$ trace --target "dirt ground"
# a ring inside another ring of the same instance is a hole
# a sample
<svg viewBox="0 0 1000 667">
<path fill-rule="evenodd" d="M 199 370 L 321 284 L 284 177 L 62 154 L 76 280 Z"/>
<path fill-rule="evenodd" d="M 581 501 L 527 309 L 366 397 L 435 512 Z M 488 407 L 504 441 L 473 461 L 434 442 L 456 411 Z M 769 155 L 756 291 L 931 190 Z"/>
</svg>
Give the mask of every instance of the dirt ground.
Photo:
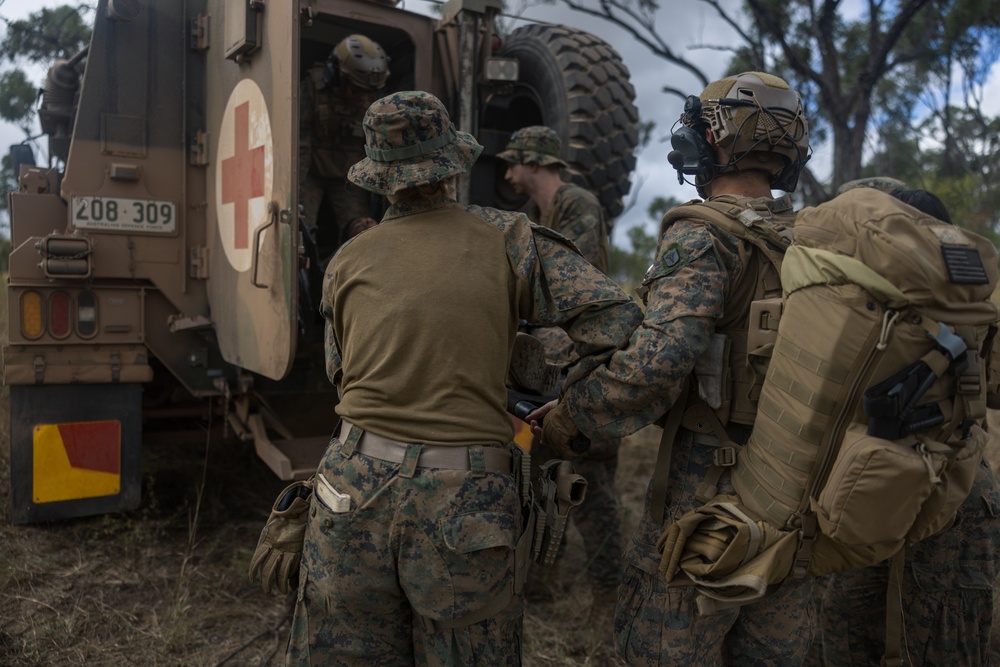
<svg viewBox="0 0 1000 667">
<path fill-rule="evenodd" d="M 274 498 L 284 486 L 254 454 L 251 444 L 206 437 L 204 445 L 145 445 L 143 452 L 143 492 L 141 505 L 135 512 L 30 526 L 14 526 L 8 521 L 9 461 L 6 424 L 8 404 L 4 390 L 0 466 L 0 664 L 13 666 L 88 665 L 215 666 L 248 667 L 281 664 L 288 633 L 288 609 L 285 598 L 267 596 L 246 578 L 247 565 Z M 610 646 L 593 643 L 591 633 L 581 633 L 589 600 L 589 589 L 582 579 L 563 600 L 530 604 L 525 625 L 525 667 L 619 664 Z M 655 455 L 657 436 L 650 430 L 628 439 L 621 454 L 620 474 L 624 515 L 629 533 L 641 508 L 641 495 Z M 571 533 L 562 571 L 564 581 L 581 578 L 585 564 L 577 535 Z"/>
</svg>

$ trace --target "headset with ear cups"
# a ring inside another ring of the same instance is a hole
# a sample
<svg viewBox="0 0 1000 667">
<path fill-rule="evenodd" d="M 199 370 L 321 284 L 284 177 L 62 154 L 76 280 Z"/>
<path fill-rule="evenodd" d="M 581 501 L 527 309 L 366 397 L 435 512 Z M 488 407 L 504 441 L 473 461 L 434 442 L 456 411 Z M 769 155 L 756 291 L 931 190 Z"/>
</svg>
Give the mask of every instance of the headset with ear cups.
<svg viewBox="0 0 1000 667">
<path fill-rule="evenodd" d="M 714 153 L 704 136 L 704 124 L 701 118 L 701 101 L 699 97 L 692 95 L 686 98 L 679 128 L 673 131 L 670 138 L 672 150 L 667 155 L 668 162 L 677 170 L 679 183 L 683 184 L 685 175 L 695 177 L 695 184 L 709 183 L 715 173 Z"/>
</svg>

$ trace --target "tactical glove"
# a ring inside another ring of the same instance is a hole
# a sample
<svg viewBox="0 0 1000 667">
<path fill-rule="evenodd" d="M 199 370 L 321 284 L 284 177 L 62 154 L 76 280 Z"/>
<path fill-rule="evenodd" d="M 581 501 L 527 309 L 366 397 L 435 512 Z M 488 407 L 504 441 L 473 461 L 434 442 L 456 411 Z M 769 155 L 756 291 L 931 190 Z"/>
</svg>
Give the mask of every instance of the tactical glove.
<svg viewBox="0 0 1000 667">
<path fill-rule="evenodd" d="M 308 515 L 309 502 L 313 487 L 313 477 L 308 480 L 295 482 L 284 489 L 275 502 L 271 513 L 262 531 L 255 551 L 249 564 L 249 577 L 251 582 L 259 579 L 265 593 L 271 594 L 275 591 L 285 595 L 296 587 Z"/>
<path fill-rule="evenodd" d="M 565 404 L 561 400 L 554 408 L 545 415 L 542 427 L 542 443 L 554 450 L 559 457 L 564 457 L 573 453 L 573 441 L 579 441 L 582 435 L 574 423 Z"/>
</svg>

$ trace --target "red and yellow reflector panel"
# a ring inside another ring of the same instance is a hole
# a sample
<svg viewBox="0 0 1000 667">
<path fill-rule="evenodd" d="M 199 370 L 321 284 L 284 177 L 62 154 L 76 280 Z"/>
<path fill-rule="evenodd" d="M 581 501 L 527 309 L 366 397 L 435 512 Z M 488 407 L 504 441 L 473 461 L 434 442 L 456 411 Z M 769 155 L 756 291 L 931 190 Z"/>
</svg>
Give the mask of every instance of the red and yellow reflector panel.
<svg viewBox="0 0 1000 667">
<path fill-rule="evenodd" d="M 33 439 L 33 495 L 35 504 L 112 495 L 119 494 L 121 487 L 121 422 L 116 420 L 35 425 Z"/>
</svg>

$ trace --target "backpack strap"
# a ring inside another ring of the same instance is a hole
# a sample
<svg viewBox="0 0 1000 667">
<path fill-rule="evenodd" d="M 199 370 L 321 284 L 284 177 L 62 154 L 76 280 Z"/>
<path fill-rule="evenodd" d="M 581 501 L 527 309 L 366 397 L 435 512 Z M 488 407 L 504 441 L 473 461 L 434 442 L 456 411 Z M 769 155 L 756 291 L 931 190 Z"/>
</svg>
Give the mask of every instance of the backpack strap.
<svg viewBox="0 0 1000 667">
<path fill-rule="evenodd" d="M 732 440 L 715 411 L 710 409 L 705 411 L 704 417 L 709 421 L 710 427 L 719 444 L 714 453 L 712 466 L 706 474 L 696 490 L 695 497 L 699 502 L 706 503 L 718 494 L 718 483 L 724 471 L 736 464 L 736 460 L 743 446 Z M 694 397 L 695 401 L 704 401 L 699 397 Z"/>
<path fill-rule="evenodd" d="M 709 201 L 693 200 L 669 210 L 661 221 L 659 233 L 660 238 L 670 225 L 681 219 L 704 220 L 757 248 L 780 276 L 781 260 L 792 241 L 791 228 L 779 230 L 775 225 L 761 224 L 768 219 L 752 207 L 724 196 Z M 693 400 L 702 400 L 689 390 L 693 379 L 689 376 L 685 381 L 681 395 L 668 412 L 655 465 L 651 501 L 651 516 L 662 525 L 665 502 L 668 490 L 671 453 L 684 415 Z M 725 468 L 733 465 L 740 446 L 732 441 L 714 410 L 708 409 L 707 414 L 714 434 L 722 444 L 715 458 L 715 463 L 697 490 L 698 499 L 703 502 L 716 494 L 717 484 Z M 790 202 L 781 201 L 779 206 L 787 204 L 787 210 L 791 210 Z"/>
<path fill-rule="evenodd" d="M 771 225 L 759 224 L 767 219 L 751 207 L 720 199 L 707 201 L 693 200 L 670 210 L 661 221 L 660 237 L 670 224 L 681 219 L 698 219 L 705 220 L 737 237 L 750 243 L 760 250 L 779 273 L 784 252 L 792 243 L 791 228 L 780 231 Z"/>
<path fill-rule="evenodd" d="M 886 611 L 885 652 L 880 661 L 881 667 L 902 667 L 901 650 L 903 613 L 902 608 L 902 593 L 901 589 L 905 556 L 905 548 L 902 548 L 892 557 L 889 574 L 886 598 Z"/>
<path fill-rule="evenodd" d="M 658 524 L 663 525 L 666 498 L 669 485 L 669 476 L 672 453 L 678 431 L 687 405 L 691 382 L 690 376 L 684 380 L 681 393 L 677 400 L 667 413 L 667 419 L 664 426 L 654 469 L 651 496 L 651 516 Z"/>
</svg>

